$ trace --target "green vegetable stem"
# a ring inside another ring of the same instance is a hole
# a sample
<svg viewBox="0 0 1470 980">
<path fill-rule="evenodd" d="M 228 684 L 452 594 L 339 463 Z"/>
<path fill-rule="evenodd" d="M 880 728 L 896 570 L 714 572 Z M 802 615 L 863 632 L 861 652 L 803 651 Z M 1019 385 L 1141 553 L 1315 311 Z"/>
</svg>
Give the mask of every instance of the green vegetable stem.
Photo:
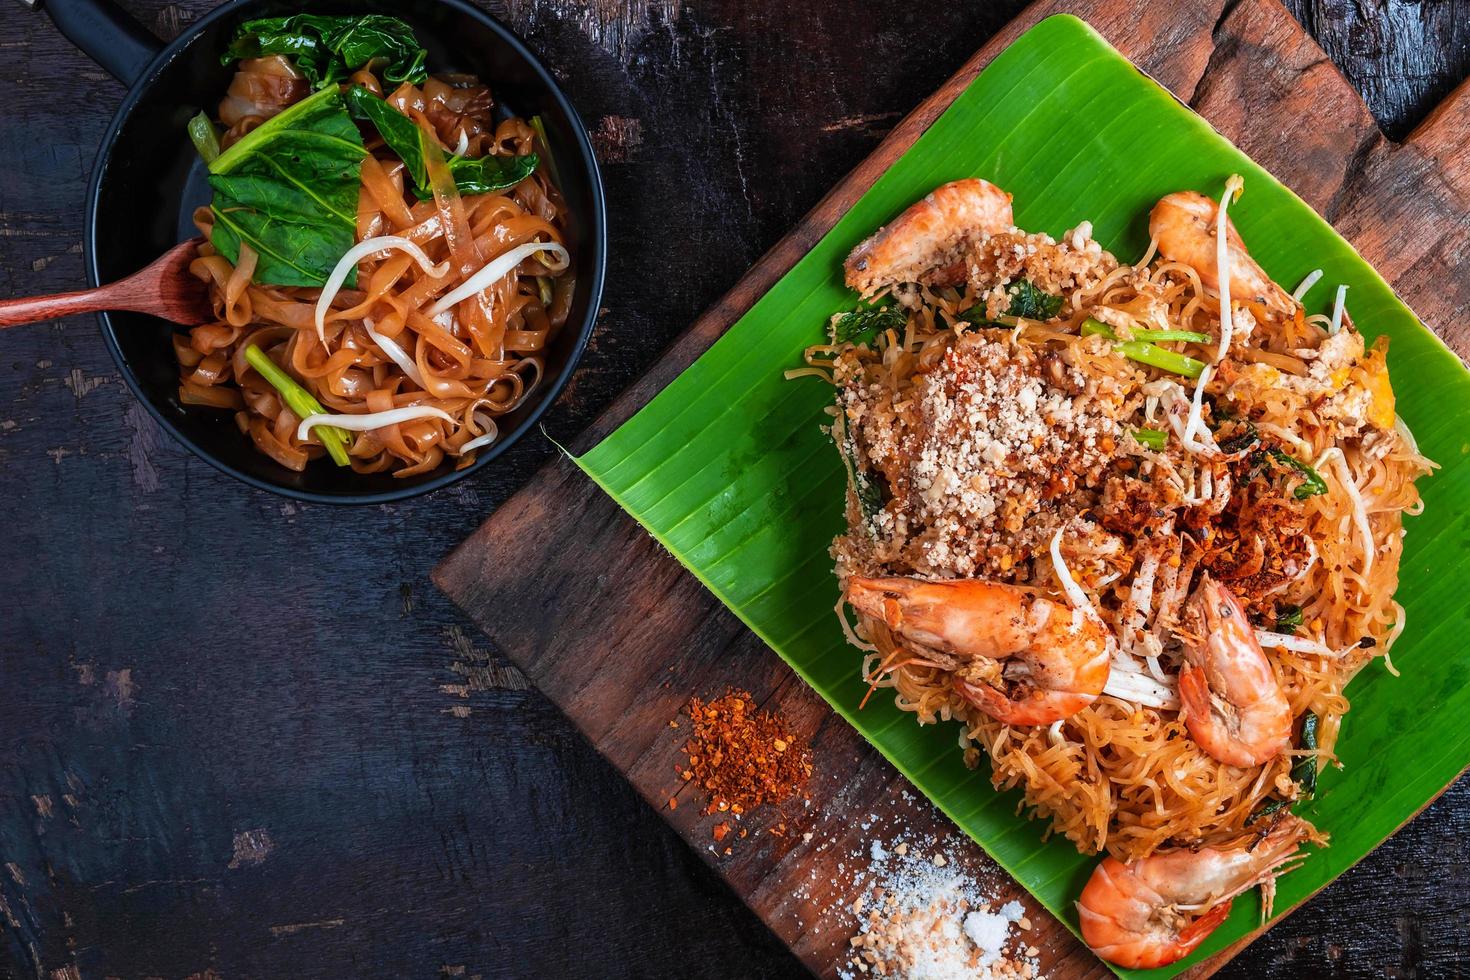
<svg viewBox="0 0 1470 980">
<path fill-rule="evenodd" d="M 1158 341 L 1168 341 L 1187 340 L 1195 342 L 1204 342 L 1211 339 L 1207 335 L 1183 331 L 1167 331 L 1133 330 L 1135 340 L 1119 341 L 1113 329 L 1100 321 L 1089 317 L 1082 323 L 1081 332 L 1084 336 L 1096 335 L 1112 341 L 1114 349 L 1129 359 L 1173 373 L 1196 378 L 1204 371 L 1205 364 L 1198 360 L 1158 346 L 1157 342 L 1144 338 L 1151 337 Z"/>
<path fill-rule="evenodd" d="M 1147 447 L 1157 451 L 1163 450 L 1167 443 L 1167 435 L 1165 431 L 1147 428 L 1135 428 L 1130 432 L 1138 442 Z"/>
<path fill-rule="evenodd" d="M 221 151 L 218 134 L 215 126 L 206 113 L 202 111 L 188 121 L 187 130 L 190 138 L 197 151 L 206 164 L 211 164 L 220 155 Z"/>
<path fill-rule="evenodd" d="M 290 410 L 300 419 L 317 414 L 325 414 L 326 410 L 313 395 L 293 379 L 253 343 L 245 348 L 245 359 L 262 377 L 274 387 Z M 343 430 L 328 425 L 316 425 L 311 430 L 338 466 L 349 466 L 349 459 L 347 450 L 348 436 Z"/>
</svg>

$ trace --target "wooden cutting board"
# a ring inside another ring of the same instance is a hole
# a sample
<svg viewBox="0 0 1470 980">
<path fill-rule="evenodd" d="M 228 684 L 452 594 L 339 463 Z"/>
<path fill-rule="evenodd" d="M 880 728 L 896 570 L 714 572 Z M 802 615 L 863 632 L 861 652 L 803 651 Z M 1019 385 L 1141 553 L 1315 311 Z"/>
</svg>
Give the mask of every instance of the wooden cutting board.
<svg viewBox="0 0 1470 980">
<path fill-rule="evenodd" d="M 944 818 L 769 650 L 567 459 L 558 457 L 438 567 L 433 579 L 573 722 L 817 975 L 829 976 L 845 965 L 854 919 L 846 910 L 867 887 L 856 874 L 873 839 L 934 838 L 993 894 L 1025 903 L 1043 972 L 1053 976 L 1105 975 L 1093 956 Z M 1005 46 L 1044 16 L 1075 12 L 1332 222 L 1463 358 L 1470 348 L 1470 326 L 1456 313 L 1470 306 L 1466 214 L 1470 209 L 1470 168 L 1461 151 L 1470 133 L 1470 85 L 1461 85 L 1402 145 L 1386 140 L 1353 88 L 1277 0 L 1210 0 L 1172 5 L 1131 0 L 1041 1 L 997 35 L 910 116 L 671 347 L 649 373 L 613 404 L 570 448 L 581 454 L 621 424 L 697 358 L 815 243 Z M 725 818 L 707 816 L 677 774 L 688 727 L 670 728 L 690 696 L 715 697 L 731 685 L 750 690 L 763 706 L 782 711 L 812 744 L 811 805 L 789 808 L 784 836 L 762 834 L 715 845 L 712 829 Z M 1246 945 L 1248 938 L 1190 972 L 1206 977 Z M 977 777 L 976 793 L 990 792 L 984 777 Z"/>
</svg>

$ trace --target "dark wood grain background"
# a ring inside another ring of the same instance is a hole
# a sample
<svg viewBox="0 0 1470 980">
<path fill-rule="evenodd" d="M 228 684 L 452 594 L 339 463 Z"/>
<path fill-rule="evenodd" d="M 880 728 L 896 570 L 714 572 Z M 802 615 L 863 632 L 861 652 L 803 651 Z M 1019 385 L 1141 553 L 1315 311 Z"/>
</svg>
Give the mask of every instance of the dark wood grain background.
<svg viewBox="0 0 1470 980">
<path fill-rule="evenodd" d="M 293 504 L 229 481 L 176 446 L 127 395 L 89 317 L 0 333 L 0 971 L 0 976 L 87 977 L 465 976 L 802 977 L 803 969 L 427 581 L 428 570 L 549 457 L 547 441 L 529 437 L 489 471 L 446 492 L 391 507 L 346 510 Z M 492 5 L 554 64 L 597 137 L 608 186 L 613 246 L 605 313 L 583 366 L 546 425 L 552 437 L 569 439 L 656 358 L 656 353 L 1022 5 L 1014 0 L 931 6 L 884 0 L 789 5 L 785 0 L 518 0 Z M 1228 976 L 1461 976 L 1470 971 L 1470 787 L 1462 782 L 1395 838 L 1226 968 Z M 123 90 L 59 37 L 44 18 L 5 2 L 0 18 L 0 297 L 81 285 L 81 207 L 92 155 Z M 1470 3 L 1294 2 L 1292 8 L 1363 93 L 1391 136 L 1406 133 L 1470 66 Z M 125 4 L 159 35 L 172 36 L 210 2 Z"/>
</svg>

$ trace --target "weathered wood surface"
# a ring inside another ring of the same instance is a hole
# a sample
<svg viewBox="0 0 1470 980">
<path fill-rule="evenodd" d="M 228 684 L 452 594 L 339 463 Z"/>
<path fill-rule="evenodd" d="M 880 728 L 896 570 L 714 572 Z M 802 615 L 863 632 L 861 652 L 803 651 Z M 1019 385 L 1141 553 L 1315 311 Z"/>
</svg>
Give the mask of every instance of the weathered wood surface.
<svg viewBox="0 0 1470 980">
<path fill-rule="evenodd" d="M 90 317 L 0 335 L 0 878 L 0 977 L 635 976 L 803 977 L 803 967 L 524 680 L 428 582 L 429 568 L 552 455 L 544 439 L 530 438 L 476 479 L 425 499 L 361 512 L 290 504 L 222 477 L 161 434 L 125 391 Z M 776 0 L 518 0 L 499 9 L 556 67 L 598 137 L 610 193 L 614 252 L 604 320 L 574 385 L 546 421 L 553 437 L 570 440 L 906 114 L 1022 6 L 1016 0 L 920 6 L 889 0 L 792 5 Z M 122 89 L 19 4 L 0 4 L 0 296 L 80 287 L 81 214 L 86 175 Z M 1463 783 L 1377 853 L 1230 964 L 1228 975 L 1451 976 L 1470 958 L 1466 789 Z M 1464 72 L 1470 26 L 1466 4 L 1391 2 L 1373 5 L 1316 2 L 1296 7 L 1400 135 Z M 212 5 L 211 0 L 123 0 L 150 28 L 167 37 Z M 757 656 L 761 648 L 724 617 L 706 625 L 711 657 Z"/>
</svg>

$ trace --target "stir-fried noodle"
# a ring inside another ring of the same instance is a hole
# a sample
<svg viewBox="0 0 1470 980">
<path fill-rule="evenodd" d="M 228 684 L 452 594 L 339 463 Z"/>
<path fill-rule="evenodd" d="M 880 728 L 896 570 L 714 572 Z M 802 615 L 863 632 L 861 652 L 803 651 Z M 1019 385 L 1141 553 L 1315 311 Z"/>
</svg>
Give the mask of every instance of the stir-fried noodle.
<svg viewBox="0 0 1470 980">
<path fill-rule="evenodd" d="M 848 532 L 834 543 L 837 573 L 850 597 L 855 577 L 900 576 L 930 581 L 973 579 L 1017 585 L 1066 604 L 1065 575 L 1110 634 L 1111 671 L 1105 690 L 1082 709 L 1048 724 L 1012 724 L 992 716 L 960 692 L 968 676 L 1004 687 L 1006 660 L 963 657 L 943 644 L 902 636 L 904 614 L 890 597 L 881 616 L 860 609 L 849 636 L 864 649 L 863 676 L 923 723 L 957 720 L 967 762 L 988 755 L 996 787 L 1022 789 L 1027 804 L 1085 852 L 1107 851 L 1124 860 L 1241 832 L 1270 801 L 1296 798 L 1291 769 L 1304 755 L 1329 764 L 1348 704 L 1343 688 L 1368 661 L 1387 654 L 1404 623 L 1395 594 L 1403 535 L 1401 517 L 1421 507 L 1414 480 L 1432 469 L 1394 413 L 1384 339 L 1368 347 L 1348 320 L 1333 334 L 1327 316 L 1309 316 L 1282 290 L 1233 295 L 1227 351 L 1221 356 L 1221 296 L 1192 263 L 1161 257 L 1158 240 L 1135 266 L 1119 262 L 1095 243 L 1085 225 L 1058 241 L 1009 228 L 971 234 L 925 268 L 955 263 L 959 274 L 901 274 L 866 291 L 889 311 L 875 337 L 843 337 L 862 321 L 834 317 L 833 342 L 809 348 L 803 373 L 824 376 L 839 388 L 832 432 L 849 471 Z M 1184 603 L 1206 575 L 1224 585 L 1245 605 L 1298 732 L 1308 712 L 1316 719 L 1316 748 L 1293 745 L 1262 764 L 1236 767 L 1216 760 L 1190 735 L 1178 696 L 1183 644 L 1192 640 Z M 906 234 L 901 221 L 875 238 Z"/>
<path fill-rule="evenodd" d="M 194 218 L 206 240 L 190 270 L 207 283 L 218 320 L 175 337 L 182 403 L 232 410 L 240 430 L 277 463 L 298 471 L 325 452 L 318 431 L 305 425 L 278 389 L 246 362 L 246 347 L 256 346 L 316 398 L 326 416 L 363 416 L 362 425 L 340 422 L 352 470 L 406 477 L 432 471 L 449 457 L 462 467 L 497 436 L 497 419 L 521 405 L 543 378 L 545 348 L 568 317 L 575 282 L 573 264 L 565 246 L 567 208 L 544 160 L 528 177 L 496 193 L 461 194 L 445 160 L 449 153 L 473 160 L 489 154 L 509 159 L 545 151 L 534 128 L 521 118 L 497 116 L 490 90 L 470 76 L 428 77 L 421 87 L 405 82 L 387 92 L 385 101 L 420 129 L 431 198 L 420 201 L 406 182 L 406 164 L 369 129 L 356 210 L 356 249 L 343 259 L 318 320 L 319 287 L 269 285 L 253 281 L 258 254 L 245 242 L 234 264 L 209 243 L 216 215 L 202 207 Z M 226 148 L 309 90 L 286 58 L 272 57 L 243 62 L 221 110 Z M 348 82 L 381 97 L 385 88 L 373 72 L 362 68 Z M 356 288 L 331 289 L 355 266 Z"/>
</svg>

